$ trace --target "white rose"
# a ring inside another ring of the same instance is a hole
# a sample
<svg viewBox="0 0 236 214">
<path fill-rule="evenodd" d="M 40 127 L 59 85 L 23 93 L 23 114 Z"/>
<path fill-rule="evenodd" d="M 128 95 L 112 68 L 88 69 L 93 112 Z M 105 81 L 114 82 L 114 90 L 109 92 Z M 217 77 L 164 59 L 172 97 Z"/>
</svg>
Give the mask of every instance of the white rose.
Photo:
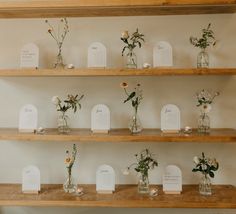
<svg viewBox="0 0 236 214">
<path fill-rule="evenodd" d="M 196 155 L 193 159 L 193 160 L 195 164 L 199 164 L 199 162 L 200 162 L 198 157 Z"/>
<path fill-rule="evenodd" d="M 211 111 L 212 107 L 210 104 L 203 104 L 202 107 L 202 111 L 205 113 L 209 113 Z"/>
<path fill-rule="evenodd" d="M 124 31 L 122 34 L 122 38 L 124 39 L 128 39 L 129 38 L 129 34 L 128 31 Z"/>
<path fill-rule="evenodd" d="M 59 105 L 61 101 L 60 100 L 58 96 L 53 96 L 52 99 L 52 103 L 57 106 L 58 105 Z"/>
</svg>

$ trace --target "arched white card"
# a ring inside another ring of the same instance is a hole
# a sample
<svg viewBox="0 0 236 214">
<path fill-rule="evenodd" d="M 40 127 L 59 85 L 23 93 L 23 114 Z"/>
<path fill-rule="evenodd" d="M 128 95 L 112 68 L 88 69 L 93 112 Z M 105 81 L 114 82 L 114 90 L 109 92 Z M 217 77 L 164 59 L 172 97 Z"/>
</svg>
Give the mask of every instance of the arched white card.
<svg viewBox="0 0 236 214">
<path fill-rule="evenodd" d="M 37 128 L 38 117 L 38 113 L 37 109 L 34 105 L 30 104 L 26 104 L 28 105 L 23 106 L 20 111 L 19 120 L 19 132 L 24 132 L 33 133 Z"/>
<path fill-rule="evenodd" d="M 106 105 L 102 104 L 97 104 L 99 105 L 94 106 L 91 113 L 91 128 L 92 132 L 97 133 L 108 133 L 110 129 L 110 112 L 109 108 Z"/>
<path fill-rule="evenodd" d="M 180 131 L 180 112 L 179 108 L 175 105 L 171 104 L 168 104 L 163 107 L 161 111 L 161 129 L 163 132 L 170 133 L 176 133 Z"/>
<path fill-rule="evenodd" d="M 20 67 L 23 68 L 38 68 L 39 66 L 39 50 L 38 46 L 33 43 L 28 43 L 30 44 L 27 44 L 22 48 L 21 53 Z"/>
<path fill-rule="evenodd" d="M 96 172 L 96 191 L 99 193 L 111 194 L 112 193 L 115 191 L 115 172 L 113 168 L 111 166 L 107 165 L 103 165 L 99 166 Z"/>
<path fill-rule="evenodd" d="M 182 191 L 182 173 L 179 167 L 178 167 L 174 165 L 170 165 L 166 167 L 165 170 L 163 177 L 163 191 L 167 194 L 180 194 Z"/>
<path fill-rule="evenodd" d="M 107 67 L 107 53 L 106 48 L 103 44 L 98 42 L 95 42 L 91 44 L 88 49 L 88 67 L 91 68 L 103 68 Z"/>
<path fill-rule="evenodd" d="M 166 67 L 173 66 L 173 60 L 172 47 L 168 42 L 164 41 L 160 41 L 159 43 L 154 46 L 153 51 L 153 67 Z"/>
<path fill-rule="evenodd" d="M 39 193 L 40 191 L 40 170 L 35 166 L 28 166 L 24 168 L 22 172 L 22 192 L 25 193 Z"/>
</svg>

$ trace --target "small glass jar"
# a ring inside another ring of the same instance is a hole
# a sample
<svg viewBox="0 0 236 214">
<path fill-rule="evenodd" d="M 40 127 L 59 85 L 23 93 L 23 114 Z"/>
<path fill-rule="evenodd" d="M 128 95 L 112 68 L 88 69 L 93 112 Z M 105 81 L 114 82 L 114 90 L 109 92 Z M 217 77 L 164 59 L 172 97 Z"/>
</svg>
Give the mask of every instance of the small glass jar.
<svg viewBox="0 0 236 214">
<path fill-rule="evenodd" d="M 129 128 L 132 134 L 134 134 L 138 133 L 142 131 L 142 125 L 138 115 L 138 107 L 134 107 L 134 113 L 131 119 L 129 124 Z"/>
<path fill-rule="evenodd" d="M 206 53 L 205 49 L 201 49 L 201 50 L 197 57 L 197 68 L 208 68 L 209 66 L 209 56 L 207 52 Z"/>
<path fill-rule="evenodd" d="M 149 194 L 149 182 L 148 175 L 141 174 L 139 178 L 138 185 L 138 193 L 143 194 Z"/>
<path fill-rule="evenodd" d="M 207 174 L 203 174 L 203 175 L 200 181 L 199 186 L 199 193 L 202 195 L 211 195 L 212 193 L 211 185 L 211 181 L 208 175 Z"/>
<path fill-rule="evenodd" d="M 70 132 L 69 123 L 68 125 L 69 118 L 67 114 L 66 116 L 66 112 L 59 112 L 58 119 L 58 132 L 62 134 L 65 134 Z"/>
<path fill-rule="evenodd" d="M 67 175 L 65 183 L 63 184 L 63 188 L 65 192 L 69 193 L 73 193 L 77 191 L 77 186 L 74 181 L 72 174 L 72 168 L 67 168 Z"/>
<path fill-rule="evenodd" d="M 201 112 L 201 113 L 198 120 L 198 132 L 201 133 L 209 133 L 210 131 L 210 118 L 208 114 L 203 112 Z"/>
<path fill-rule="evenodd" d="M 131 49 L 129 49 L 129 51 L 127 55 L 126 56 L 126 63 L 125 61 L 126 65 L 126 68 L 132 69 L 136 69 L 137 67 L 137 57 L 133 50 Z"/>
</svg>

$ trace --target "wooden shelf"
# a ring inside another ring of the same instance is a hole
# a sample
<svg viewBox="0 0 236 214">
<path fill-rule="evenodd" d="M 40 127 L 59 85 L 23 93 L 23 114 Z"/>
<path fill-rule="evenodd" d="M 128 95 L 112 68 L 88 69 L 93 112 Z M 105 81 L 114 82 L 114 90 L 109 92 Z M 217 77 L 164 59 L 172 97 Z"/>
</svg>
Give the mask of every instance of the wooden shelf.
<svg viewBox="0 0 236 214">
<path fill-rule="evenodd" d="M 15 0 L 10 1 L 6 0 L 0 2 L 0 18 L 28 18 L 51 17 L 82 17 L 105 16 L 118 16 L 163 15 L 199 14 L 235 13 L 236 9 L 236 0 L 163 0 L 102 0 L 104 1 L 96 0 L 56 0 L 52 1 L 38 0 L 19 1 Z"/>
<path fill-rule="evenodd" d="M 94 134 L 88 129 L 72 129 L 70 133 L 65 135 L 59 134 L 56 129 L 47 129 L 45 134 L 41 135 L 40 134 L 26 133 L 19 133 L 17 129 L 8 129 L 0 128 L 0 140 L 23 141 L 45 141 L 68 142 L 114 142 L 118 143 L 123 142 L 171 142 L 175 143 L 180 142 L 190 142 L 209 143 L 213 143 L 217 142 L 222 143 L 236 143 L 236 130 L 232 129 L 212 129 L 211 134 L 199 134 L 196 130 L 191 134 L 177 133 L 179 134 L 166 134 L 162 133 L 160 129 L 145 129 L 139 134 L 132 135 L 128 129 L 115 129 L 111 130 L 109 134 Z"/>
<path fill-rule="evenodd" d="M 109 69 L 94 69 L 83 68 L 79 69 L 40 69 L 0 69 L 0 77 L 61 77 L 59 76 L 66 77 L 90 77 L 103 76 L 101 77 L 108 76 L 162 76 L 173 75 L 177 76 L 188 75 L 236 75 L 236 68 L 211 68 L 207 69 L 187 68 L 162 68 L 140 69 L 117 69 L 113 68 Z"/>
<path fill-rule="evenodd" d="M 236 209 L 236 188 L 229 185 L 219 185 L 213 186 L 213 196 L 200 196 L 198 190 L 198 185 L 183 185 L 183 193 L 180 195 L 164 195 L 159 185 L 159 195 L 155 197 L 150 197 L 147 195 L 142 195 L 137 193 L 137 185 L 118 185 L 115 193 L 111 195 L 97 194 L 95 189 L 95 185 L 80 185 L 84 188 L 85 194 L 80 197 L 64 192 L 62 185 L 42 185 L 42 192 L 38 195 L 26 195 L 21 193 L 21 185 L 5 184 L 0 184 L 0 206 L 42 206 L 46 207 L 52 206 L 63 207 L 112 207 L 117 208 L 121 207 L 126 208 L 215 208 Z"/>
</svg>

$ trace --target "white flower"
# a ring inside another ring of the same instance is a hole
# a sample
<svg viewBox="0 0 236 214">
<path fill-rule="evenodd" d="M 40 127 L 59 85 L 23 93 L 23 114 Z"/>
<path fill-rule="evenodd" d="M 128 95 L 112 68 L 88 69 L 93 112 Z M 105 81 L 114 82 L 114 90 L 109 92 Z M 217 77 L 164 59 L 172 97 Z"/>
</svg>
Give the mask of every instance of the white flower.
<svg viewBox="0 0 236 214">
<path fill-rule="evenodd" d="M 124 31 L 121 36 L 123 39 L 128 39 L 129 38 L 129 34 L 128 31 Z"/>
<path fill-rule="evenodd" d="M 122 171 L 123 175 L 129 175 L 130 173 L 128 166 L 127 168 L 126 168 Z"/>
<path fill-rule="evenodd" d="M 198 157 L 196 155 L 193 159 L 193 160 L 195 164 L 199 164 L 199 162 L 200 162 Z"/>
<path fill-rule="evenodd" d="M 203 112 L 205 113 L 209 113 L 211 111 L 212 107 L 210 104 L 203 104 L 201 107 Z"/>
<path fill-rule="evenodd" d="M 52 99 L 52 103 L 57 106 L 57 104 L 58 106 L 61 102 L 58 96 L 53 96 Z"/>
</svg>

